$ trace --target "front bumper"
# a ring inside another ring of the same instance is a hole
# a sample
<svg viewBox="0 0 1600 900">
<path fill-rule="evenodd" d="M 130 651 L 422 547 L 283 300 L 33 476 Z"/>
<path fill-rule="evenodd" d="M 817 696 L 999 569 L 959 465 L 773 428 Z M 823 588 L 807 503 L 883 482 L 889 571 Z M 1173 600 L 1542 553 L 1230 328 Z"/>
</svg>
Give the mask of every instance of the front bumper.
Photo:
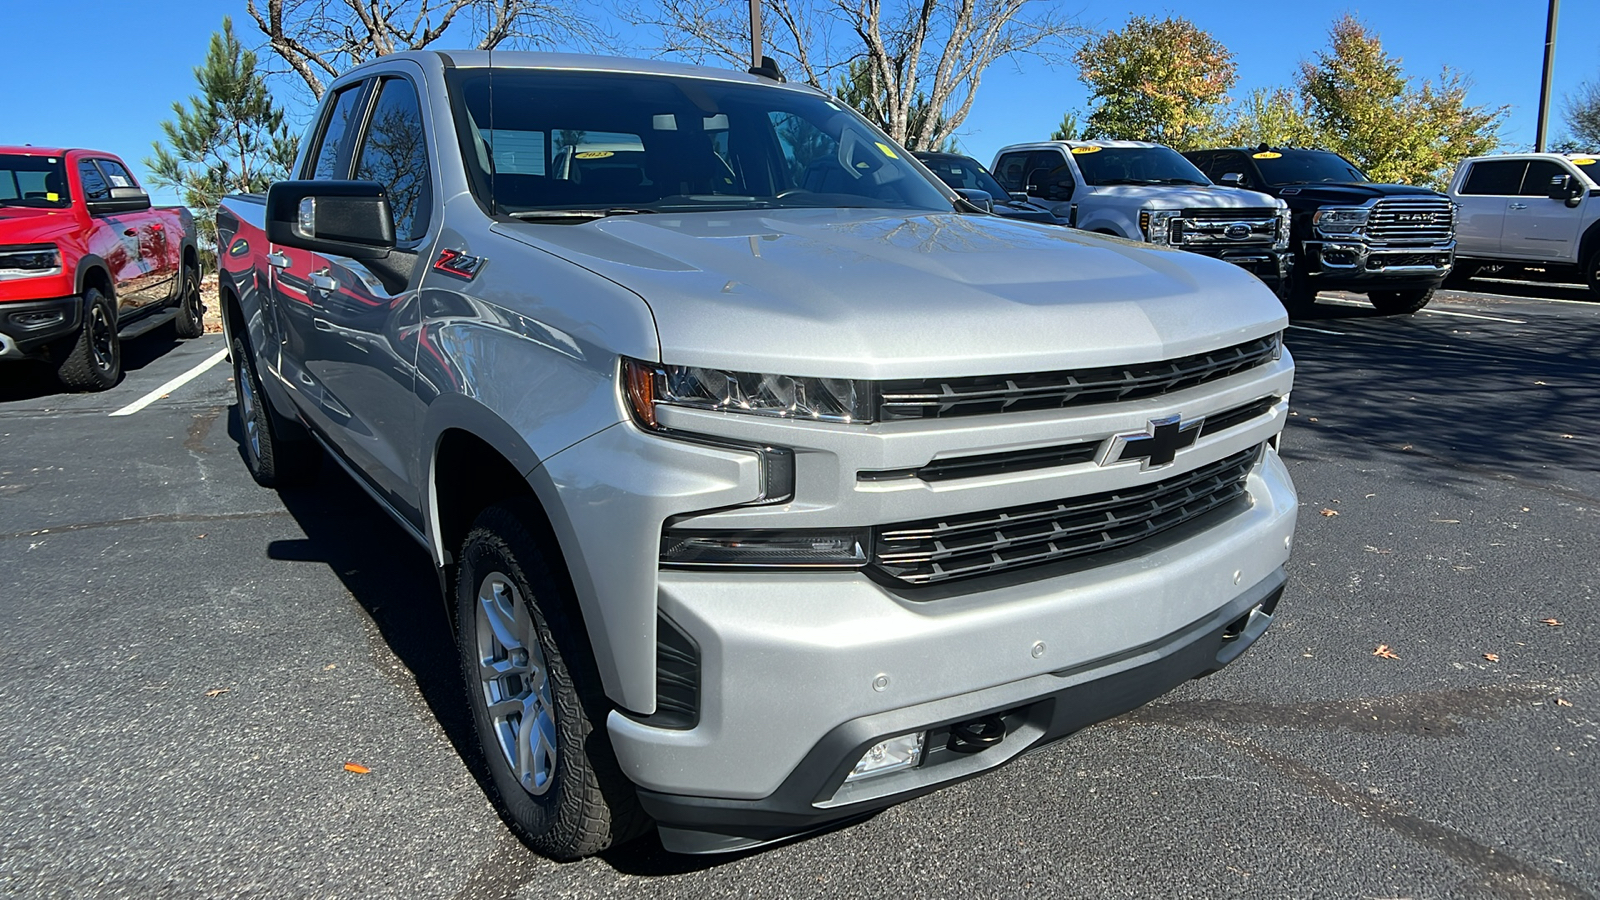
<svg viewBox="0 0 1600 900">
<path fill-rule="evenodd" d="M 1304 242 L 1300 271 L 1321 289 L 1348 289 L 1356 291 L 1437 287 L 1449 273 L 1453 265 L 1456 245 L 1454 241 L 1442 244 L 1414 245 L 1375 245 L 1361 241 L 1324 239 Z"/>
<path fill-rule="evenodd" d="M 1285 586 L 1286 575 L 1280 567 L 1218 610 L 1157 641 L 1137 647 L 1096 664 L 1070 668 L 967 694 L 852 719 L 827 732 L 775 793 L 752 800 L 673 795 L 642 788 L 638 792 L 643 807 L 658 823 L 664 847 L 678 853 L 711 853 L 735 851 L 791 837 L 857 817 L 987 772 L 1092 725 L 1136 709 L 1187 681 L 1216 672 L 1239 657 L 1266 631 Z M 926 730 L 928 748 L 920 767 L 845 785 L 844 778 L 866 749 L 885 738 Z M 1005 725 L 1004 739 L 981 750 L 958 750 L 951 729 L 965 721 L 994 717 Z"/>
<path fill-rule="evenodd" d="M 0 359 L 20 359 L 36 356 L 48 345 L 60 338 L 76 334 L 81 324 L 82 300 L 78 296 L 28 301 L 9 301 L 0 303 Z"/>
<path fill-rule="evenodd" d="M 1266 246 L 1239 247 L 1235 248 L 1206 246 L 1182 246 L 1183 249 L 1224 260 L 1247 270 L 1276 292 L 1287 282 L 1292 264 L 1292 254 L 1286 249 L 1278 249 Z"/>
<path fill-rule="evenodd" d="M 1297 500 L 1277 453 L 1268 451 L 1247 480 L 1248 498 L 1116 557 L 1053 571 L 1045 577 L 923 599 L 855 572 L 764 573 L 661 570 L 658 586 L 659 611 L 694 641 L 700 656 L 699 720 L 692 729 L 657 728 L 616 711 L 607 723 L 618 757 L 671 849 L 697 853 L 739 849 L 848 819 L 984 772 L 1093 722 L 1122 713 L 1231 660 L 1263 631 L 1268 620 L 1250 611 L 1275 603 L 1291 541 Z M 944 754 L 935 746 L 921 767 L 845 785 L 845 776 L 867 747 L 885 738 L 927 729 L 936 744 L 941 728 L 993 714 L 1001 714 L 1009 734 L 999 746 L 971 755 Z M 1251 626 L 1227 642 L 1223 636 L 1243 624 Z"/>
</svg>

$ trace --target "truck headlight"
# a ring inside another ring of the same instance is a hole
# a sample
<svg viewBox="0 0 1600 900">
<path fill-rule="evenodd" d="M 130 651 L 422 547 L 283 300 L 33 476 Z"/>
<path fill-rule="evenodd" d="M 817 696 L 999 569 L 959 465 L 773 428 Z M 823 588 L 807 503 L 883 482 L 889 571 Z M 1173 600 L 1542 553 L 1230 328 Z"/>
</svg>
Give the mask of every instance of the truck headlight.
<svg viewBox="0 0 1600 900">
<path fill-rule="evenodd" d="M 1291 235 L 1291 215 L 1288 210 L 1280 210 L 1276 216 L 1277 225 L 1275 245 L 1275 249 L 1283 249 L 1289 246 Z"/>
<path fill-rule="evenodd" d="M 865 423 L 873 420 L 873 392 L 871 383 L 852 380 L 738 372 L 691 366 L 664 365 L 623 359 L 625 390 L 637 420 L 656 429 L 656 406 L 661 404 L 697 409 L 809 421 L 844 423 Z"/>
<path fill-rule="evenodd" d="M 1140 227 L 1146 241 L 1159 245 L 1174 245 L 1182 242 L 1181 234 L 1174 235 L 1174 223 L 1181 223 L 1182 210 L 1141 210 L 1140 215 Z"/>
<path fill-rule="evenodd" d="M 1365 208 L 1352 208 L 1330 207 L 1316 211 L 1313 215 L 1313 224 L 1320 231 L 1327 234 L 1355 234 L 1367 225 L 1370 210 Z"/>
<path fill-rule="evenodd" d="M 61 273 L 60 250 L 54 245 L 0 247 L 0 279 L 46 276 Z"/>
</svg>

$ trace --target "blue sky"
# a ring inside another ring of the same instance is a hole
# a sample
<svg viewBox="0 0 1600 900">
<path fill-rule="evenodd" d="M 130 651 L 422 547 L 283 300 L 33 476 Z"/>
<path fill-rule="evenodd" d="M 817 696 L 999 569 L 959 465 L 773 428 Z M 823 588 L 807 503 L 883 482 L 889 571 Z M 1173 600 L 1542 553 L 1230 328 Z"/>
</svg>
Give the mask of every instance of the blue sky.
<svg viewBox="0 0 1600 900">
<path fill-rule="evenodd" d="M 141 0 L 136 4 L 94 0 L 5 1 L 6 51 L 0 55 L 0 142 L 88 146 L 119 153 L 144 177 L 142 164 L 174 102 L 195 92 L 192 69 L 202 61 L 210 34 L 231 14 L 243 40 L 255 41 L 242 0 Z M 1130 14 L 1182 13 L 1233 51 L 1239 74 L 1238 96 L 1254 87 L 1288 83 L 1299 62 L 1325 46 L 1329 24 L 1345 10 L 1360 16 L 1382 36 L 1386 50 L 1402 58 L 1409 74 L 1433 78 L 1445 64 L 1473 78 L 1472 102 L 1512 107 L 1503 135 L 1512 148 L 1531 145 L 1535 126 L 1547 0 L 1462 0 L 1447 3 L 1410 0 L 1359 3 L 1316 0 L 1253 5 L 1125 1 L 1118 3 L 1083 3 L 1080 19 L 1097 28 L 1118 27 Z M 1086 94 L 1072 67 L 1049 68 L 1034 62 L 1002 62 L 987 73 L 960 140 L 963 149 L 986 163 L 1006 143 L 1046 138 L 1068 108 L 1083 108 Z M 1600 78 L 1600 1 L 1568 0 L 1561 9 L 1555 83 L 1557 99 L 1583 81 Z M 285 80 L 277 91 L 298 123 L 308 116 L 303 93 Z M 649 35 L 625 35 L 641 47 L 650 45 Z M 1558 111 L 1553 117 L 1552 138 L 1560 133 Z M 91 46 L 128 48 L 91 52 Z M 71 34 L 69 45 L 55 38 Z M 455 46 L 447 37 L 440 47 Z"/>
</svg>

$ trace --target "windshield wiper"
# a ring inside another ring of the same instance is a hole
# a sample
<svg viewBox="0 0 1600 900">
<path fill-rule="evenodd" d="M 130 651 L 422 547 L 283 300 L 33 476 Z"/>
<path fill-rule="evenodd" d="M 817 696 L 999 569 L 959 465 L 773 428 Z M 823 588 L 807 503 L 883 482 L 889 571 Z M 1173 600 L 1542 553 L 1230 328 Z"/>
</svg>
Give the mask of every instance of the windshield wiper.
<svg viewBox="0 0 1600 900">
<path fill-rule="evenodd" d="M 543 210 L 533 210 L 510 212 L 509 216 L 526 221 L 549 220 L 597 219 L 617 215 L 635 215 L 656 213 L 656 210 L 636 208 L 615 207 L 603 209 Z"/>
</svg>

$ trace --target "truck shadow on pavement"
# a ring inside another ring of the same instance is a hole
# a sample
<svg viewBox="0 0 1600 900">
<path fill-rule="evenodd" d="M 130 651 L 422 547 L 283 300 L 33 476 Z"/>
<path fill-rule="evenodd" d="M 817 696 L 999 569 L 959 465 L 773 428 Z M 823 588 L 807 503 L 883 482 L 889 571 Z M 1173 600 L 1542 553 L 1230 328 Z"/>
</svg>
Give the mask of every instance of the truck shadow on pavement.
<svg viewBox="0 0 1600 900">
<path fill-rule="evenodd" d="M 46 362 L 34 360 L 4 363 L 0 368 L 0 402 L 31 400 L 66 392 L 55 376 L 54 366 Z M 116 390 L 126 383 L 128 373 L 136 372 L 155 362 L 183 344 L 168 328 L 122 343 L 124 376 L 112 390 Z"/>
<path fill-rule="evenodd" d="M 431 559 L 415 541 L 385 514 L 336 463 L 326 458 L 315 484 L 277 491 L 282 503 L 304 533 L 303 539 L 273 541 L 266 549 L 269 559 L 324 564 L 333 572 L 376 627 L 391 652 L 411 674 L 422 699 L 487 798 L 490 784 L 468 712 L 451 625 Z M 621 873 L 644 876 L 681 874 L 718 867 L 759 851 L 706 857 L 676 855 L 664 850 L 653 830 L 642 838 L 603 853 L 600 859 Z M 503 860 L 497 866 L 505 874 L 531 875 L 540 866 L 554 865 L 525 847 L 526 856 L 520 864 Z M 244 464 L 237 405 L 228 409 L 228 433 L 234 440 Z"/>
</svg>

